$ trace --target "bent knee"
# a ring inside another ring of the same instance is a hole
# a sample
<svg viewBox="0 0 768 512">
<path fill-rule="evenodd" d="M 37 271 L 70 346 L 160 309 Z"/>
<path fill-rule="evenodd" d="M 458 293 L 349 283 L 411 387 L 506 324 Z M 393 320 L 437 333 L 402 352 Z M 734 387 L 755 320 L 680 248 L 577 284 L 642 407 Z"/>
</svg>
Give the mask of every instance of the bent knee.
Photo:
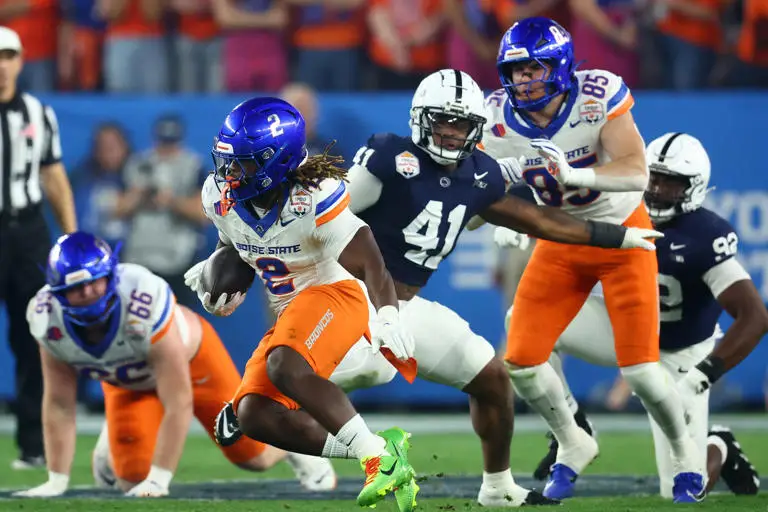
<svg viewBox="0 0 768 512">
<path fill-rule="evenodd" d="M 504 363 L 499 359 L 494 358 L 489 361 L 483 370 L 462 390 L 472 396 L 483 401 L 492 401 L 504 406 L 511 404 L 511 400 L 512 390 L 510 381 L 510 377 Z"/>
<path fill-rule="evenodd" d="M 650 362 L 629 366 L 625 366 L 620 368 L 621 375 L 636 394 L 643 400 L 653 403 L 657 403 L 663 400 L 670 392 L 674 388 L 674 384 L 669 375 L 658 362 Z"/>
</svg>

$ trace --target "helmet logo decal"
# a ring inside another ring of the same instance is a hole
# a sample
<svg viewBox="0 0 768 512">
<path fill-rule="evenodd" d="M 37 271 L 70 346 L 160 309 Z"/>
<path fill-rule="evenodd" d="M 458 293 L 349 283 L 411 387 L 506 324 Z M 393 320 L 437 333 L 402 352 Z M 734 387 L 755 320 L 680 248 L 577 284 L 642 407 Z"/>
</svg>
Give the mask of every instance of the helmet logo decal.
<svg viewBox="0 0 768 512">
<path fill-rule="evenodd" d="M 270 124 L 269 126 L 270 132 L 273 137 L 276 137 L 284 133 L 283 129 L 280 127 L 281 121 L 277 114 L 270 114 L 267 119 Z"/>
</svg>

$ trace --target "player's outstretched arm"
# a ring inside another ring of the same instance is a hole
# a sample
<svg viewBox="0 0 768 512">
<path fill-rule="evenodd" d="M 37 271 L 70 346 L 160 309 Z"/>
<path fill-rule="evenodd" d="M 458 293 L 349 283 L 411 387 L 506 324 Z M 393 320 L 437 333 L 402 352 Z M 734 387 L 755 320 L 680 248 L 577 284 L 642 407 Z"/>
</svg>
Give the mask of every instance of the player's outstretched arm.
<svg viewBox="0 0 768 512">
<path fill-rule="evenodd" d="M 44 388 L 42 407 L 42 417 L 45 454 L 48 471 L 48 481 L 37 487 L 14 494 L 21 497 L 50 497 L 62 495 L 68 488 L 70 471 L 74 457 L 76 442 L 76 408 L 77 374 L 73 367 L 57 359 L 45 349 L 40 348 Z"/>
<path fill-rule="evenodd" d="M 710 355 L 694 368 L 690 370 L 681 384 L 689 388 L 695 393 L 701 393 L 715 383 L 725 373 L 743 361 L 754 349 L 768 330 L 768 313 L 761 297 L 753 282 L 744 271 L 745 278 L 733 283 L 717 296 L 717 300 L 735 320 L 726 332 L 723 338 Z"/>
<path fill-rule="evenodd" d="M 654 251 L 655 245 L 647 239 L 662 237 L 661 233 L 651 230 L 632 228 L 602 222 L 581 220 L 557 208 L 533 205 L 514 196 L 505 196 L 481 213 L 482 218 L 493 224 L 501 226 L 539 238 L 562 243 L 586 245 L 607 248 L 641 248 Z"/>
<path fill-rule="evenodd" d="M 611 192 L 644 191 L 647 185 L 649 175 L 646 164 L 644 143 L 631 114 L 627 112 L 607 122 L 601 130 L 600 142 L 612 160 L 594 168 L 572 168 L 566 159 L 564 152 L 548 139 L 534 139 L 530 144 L 548 164 L 549 172 L 561 183 L 568 186 Z"/>
<path fill-rule="evenodd" d="M 150 497 L 167 495 L 170 482 L 180 460 L 192 417 L 193 407 L 193 396 L 188 361 L 185 348 L 175 321 L 171 318 L 172 323 L 164 336 L 152 344 L 147 361 L 154 371 L 157 382 L 156 387 L 158 396 L 164 408 L 164 414 L 159 428 L 156 446 L 151 468 L 146 479 L 128 492 L 129 495 Z"/>
</svg>

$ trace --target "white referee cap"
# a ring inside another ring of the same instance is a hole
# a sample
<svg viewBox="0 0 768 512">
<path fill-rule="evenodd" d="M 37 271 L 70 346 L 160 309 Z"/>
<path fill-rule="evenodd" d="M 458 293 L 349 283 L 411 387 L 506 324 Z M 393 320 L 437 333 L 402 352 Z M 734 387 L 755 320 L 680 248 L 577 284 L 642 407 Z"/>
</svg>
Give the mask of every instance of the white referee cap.
<svg viewBox="0 0 768 512">
<path fill-rule="evenodd" d="M 0 51 L 5 50 L 12 50 L 21 53 L 22 49 L 21 41 L 18 34 L 13 30 L 9 28 L 4 26 L 0 26 Z"/>
</svg>

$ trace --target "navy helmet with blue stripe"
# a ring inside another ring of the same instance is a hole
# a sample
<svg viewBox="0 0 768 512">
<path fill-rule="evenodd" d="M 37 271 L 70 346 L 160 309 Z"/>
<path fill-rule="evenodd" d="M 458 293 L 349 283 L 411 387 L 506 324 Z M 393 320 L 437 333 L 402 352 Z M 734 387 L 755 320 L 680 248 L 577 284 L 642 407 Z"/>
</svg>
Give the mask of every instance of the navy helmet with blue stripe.
<svg viewBox="0 0 768 512">
<path fill-rule="evenodd" d="M 46 280 L 52 294 L 61 304 L 64 316 L 73 323 L 86 326 L 104 322 L 115 309 L 119 302 L 117 291 L 117 282 L 116 269 L 118 264 L 117 251 L 113 252 L 107 242 L 89 232 L 78 231 L 60 237 L 50 251 L 46 271 Z M 97 280 L 102 278 L 107 278 L 106 292 L 94 303 L 81 306 L 72 306 L 66 296 L 69 289 Z"/>
</svg>

